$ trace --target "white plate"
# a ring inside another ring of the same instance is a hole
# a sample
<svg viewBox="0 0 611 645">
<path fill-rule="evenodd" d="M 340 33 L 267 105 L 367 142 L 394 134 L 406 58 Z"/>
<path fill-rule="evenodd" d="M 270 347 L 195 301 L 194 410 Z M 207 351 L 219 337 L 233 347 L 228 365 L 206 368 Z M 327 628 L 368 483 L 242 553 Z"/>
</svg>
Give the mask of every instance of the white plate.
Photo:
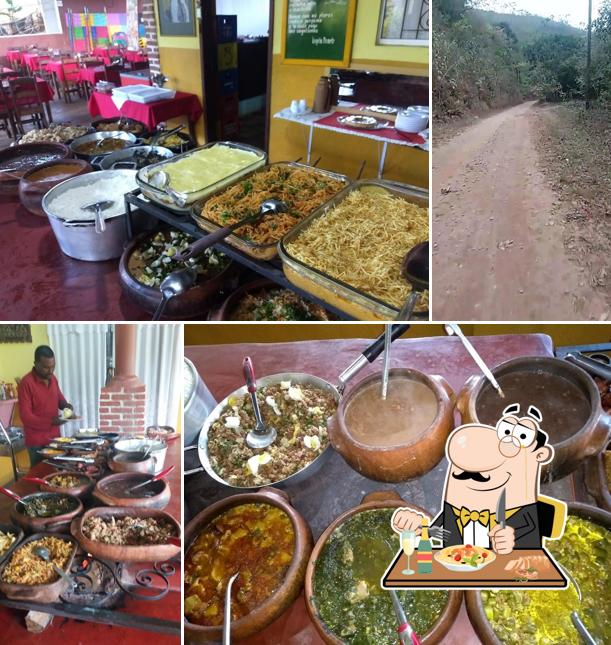
<svg viewBox="0 0 611 645">
<path fill-rule="evenodd" d="M 462 572 L 470 573 L 478 571 L 484 568 L 488 564 L 496 559 L 496 555 L 491 550 L 489 556 L 478 565 L 477 566 L 473 566 L 466 564 L 455 563 L 455 564 L 444 561 L 440 558 L 441 550 L 434 553 L 434 559 L 440 564 L 451 571 L 463 573 Z"/>
</svg>

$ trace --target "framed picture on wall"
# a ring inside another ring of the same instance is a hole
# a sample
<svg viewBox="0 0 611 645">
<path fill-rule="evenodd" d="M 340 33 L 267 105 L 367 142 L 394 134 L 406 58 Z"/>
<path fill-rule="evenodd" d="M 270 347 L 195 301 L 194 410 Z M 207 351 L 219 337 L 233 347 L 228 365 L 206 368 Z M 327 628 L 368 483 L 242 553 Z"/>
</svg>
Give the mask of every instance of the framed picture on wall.
<svg viewBox="0 0 611 645">
<path fill-rule="evenodd" d="M 157 0 L 157 4 L 159 24 L 159 32 L 161 36 L 196 36 L 195 11 L 195 4 L 194 0 Z"/>
<path fill-rule="evenodd" d="M 27 324 L 18 324 L 6 325 L 0 325 L 0 343 L 32 343 L 31 326 Z"/>
</svg>

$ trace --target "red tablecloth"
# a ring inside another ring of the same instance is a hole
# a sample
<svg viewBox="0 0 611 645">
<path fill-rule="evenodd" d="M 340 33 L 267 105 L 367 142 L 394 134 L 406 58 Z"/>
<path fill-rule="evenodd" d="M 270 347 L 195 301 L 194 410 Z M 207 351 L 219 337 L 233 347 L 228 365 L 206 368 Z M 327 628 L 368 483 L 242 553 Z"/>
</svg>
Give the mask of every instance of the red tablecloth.
<svg viewBox="0 0 611 645">
<path fill-rule="evenodd" d="M 37 71 L 41 66 L 46 65 L 50 62 L 49 55 L 31 54 L 23 54 L 23 61 L 26 67 L 32 72 Z"/>
<path fill-rule="evenodd" d="M 16 50 L 11 50 L 13 51 L 8 50 L 6 55 L 9 62 L 9 63 L 18 62 L 16 63 L 21 63 L 23 59 L 23 52 Z"/>
<path fill-rule="evenodd" d="M 73 60 L 65 60 L 63 61 L 51 61 L 47 63 L 46 68 L 48 72 L 54 73 L 58 81 L 63 82 L 64 80 L 64 76 L 63 69 L 62 65 L 68 63 L 77 62 Z"/>
<path fill-rule="evenodd" d="M 53 100 L 54 96 L 54 90 L 46 80 L 40 78 L 36 78 L 37 86 L 41 102 L 45 103 Z M 26 105 L 30 103 L 29 99 L 19 100 L 17 104 Z M 5 86 L 8 87 L 8 82 Z"/>
<path fill-rule="evenodd" d="M 120 86 L 137 85 L 152 85 L 150 78 L 143 77 L 139 76 L 134 76 L 129 74 L 121 73 L 120 76 Z"/>
<path fill-rule="evenodd" d="M 314 124 L 335 128 L 349 132 L 354 132 L 361 135 L 369 133 L 377 137 L 381 137 L 390 141 L 407 141 L 417 145 L 421 145 L 425 143 L 425 139 L 417 134 L 405 133 L 397 131 L 393 126 L 386 128 L 382 128 L 375 130 L 366 130 L 358 128 L 353 128 L 345 125 L 338 121 L 338 117 L 349 116 L 349 114 L 337 111 L 331 114 L 315 121 Z"/>
<path fill-rule="evenodd" d="M 84 68 L 80 70 L 79 76 L 81 81 L 86 81 L 94 85 L 99 81 L 106 79 L 106 73 L 105 69 L 102 65 L 101 67 L 89 68 Z"/>
<path fill-rule="evenodd" d="M 175 98 L 158 101 L 146 104 L 142 104 L 131 101 L 126 101 L 119 110 L 113 101 L 111 95 L 98 92 L 93 92 L 88 102 L 89 112 L 92 117 L 100 116 L 105 119 L 120 115 L 140 121 L 152 129 L 162 122 L 180 116 L 186 116 L 191 123 L 195 123 L 202 114 L 202 107 L 199 98 L 194 94 L 177 92 Z"/>
<path fill-rule="evenodd" d="M 124 57 L 126 61 L 139 63 L 140 62 L 148 62 L 148 56 L 138 51 L 131 51 L 129 50 L 124 53 Z"/>
</svg>

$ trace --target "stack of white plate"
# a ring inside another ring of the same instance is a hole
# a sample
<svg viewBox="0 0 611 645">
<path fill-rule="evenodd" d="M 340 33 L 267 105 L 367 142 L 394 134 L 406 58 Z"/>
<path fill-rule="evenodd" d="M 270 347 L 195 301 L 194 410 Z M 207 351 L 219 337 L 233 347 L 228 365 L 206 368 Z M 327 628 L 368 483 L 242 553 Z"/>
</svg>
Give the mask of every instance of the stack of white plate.
<svg viewBox="0 0 611 645">
<path fill-rule="evenodd" d="M 395 128 L 400 131 L 408 133 L 419 133 L 427 127 L 429 119 L 429 110 L 428 106 L 413 106 L 401 111 L 397 115 L 395 123 Z"/>
</svg>

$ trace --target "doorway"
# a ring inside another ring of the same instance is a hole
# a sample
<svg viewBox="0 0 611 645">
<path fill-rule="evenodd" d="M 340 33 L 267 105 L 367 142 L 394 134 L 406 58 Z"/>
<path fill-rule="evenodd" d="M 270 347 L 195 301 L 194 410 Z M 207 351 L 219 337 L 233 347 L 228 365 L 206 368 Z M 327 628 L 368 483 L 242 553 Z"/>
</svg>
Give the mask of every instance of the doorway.
<svg viewBox="0 0 611 645">
<path fill-rule="evenodd" d="M 268 150 L 268 134 L 273 33 L 274 0 L 202 0 L 202 24 L 200 45 L 204 75 L 203 86 L 207 141 L 228 140 L 244 143 Z"/>
</svg>

